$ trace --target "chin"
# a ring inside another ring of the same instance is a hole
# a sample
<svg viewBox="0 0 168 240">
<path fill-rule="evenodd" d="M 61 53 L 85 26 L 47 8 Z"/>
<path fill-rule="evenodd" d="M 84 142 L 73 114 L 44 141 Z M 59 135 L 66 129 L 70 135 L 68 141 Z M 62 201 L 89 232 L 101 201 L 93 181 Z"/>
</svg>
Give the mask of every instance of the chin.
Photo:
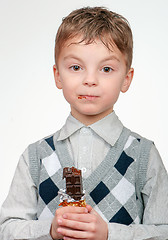
<svg viewBox="0 0 168 240">
<path fill-rule="evenodd" d="M 93 112 L 91 111 L 87 111 L 80 114 L 83 114 L 81 115 L 90 116 L 96 116 L 102 113 Z"/>
</svg>

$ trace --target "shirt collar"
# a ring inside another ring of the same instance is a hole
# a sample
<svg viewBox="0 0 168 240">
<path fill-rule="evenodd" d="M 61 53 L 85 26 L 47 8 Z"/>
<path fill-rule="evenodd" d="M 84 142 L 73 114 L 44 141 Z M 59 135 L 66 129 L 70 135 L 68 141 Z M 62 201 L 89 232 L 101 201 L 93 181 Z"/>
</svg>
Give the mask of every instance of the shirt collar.
<svg viewBox="0 0 168 240">
<path fill-rule="evenodd" d="M 90 128 L 98 135 L 102 138 L 108 143 L 113 146 L 118 139 L 123 129 L 123 125 L 119 119 L 118 118 L 114 111 L 113 112 L 102 119 L 91 125 L 87 126 L 89 128 Z M 83 127 L 86 127 L 85 125 L 80 122 L 76 119 L 70 114 L 64 126 L 61 128 L 59 136 L 57 140 L 58 141 L 63 140 L 69 137 L 74 133 Z"/>
<path fill-rule="evenodd" d="M 60 129 L 60 133 L 58 138 L 57 141 L 63 140 L 69 137 L 74 133 L 81 128 L 85 126 L 84 124 L 79 121 L 70 114 L 67 119 L 65 125 Z"/>
<path fill-rule="evenodd" d="M 114 111 L 113 112 L 97 122 L 89 126 L 95 132 L 108 143 L 114 146 L 114 145 L 118 139 L 123 129 L 123 125 L 119 119 L 118 118 Z"/>
</svg>

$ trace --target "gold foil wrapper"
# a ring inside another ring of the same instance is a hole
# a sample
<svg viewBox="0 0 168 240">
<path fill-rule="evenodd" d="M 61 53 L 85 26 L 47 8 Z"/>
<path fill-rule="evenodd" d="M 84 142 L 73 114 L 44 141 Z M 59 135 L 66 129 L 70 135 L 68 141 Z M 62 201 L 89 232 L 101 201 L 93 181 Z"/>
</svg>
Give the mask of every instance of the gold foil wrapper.
<svg viewBox="0 0 168 240">
<path fill-rule="evenodd" d="M 60 206 L 64 206 L 62 207 L 69 206 L 84 207 L 86 207 L 86 201 L 84 200 L 75 201 L 71 202 L 68 202 L 65 200 L 58 205 Z"/>
</svg>

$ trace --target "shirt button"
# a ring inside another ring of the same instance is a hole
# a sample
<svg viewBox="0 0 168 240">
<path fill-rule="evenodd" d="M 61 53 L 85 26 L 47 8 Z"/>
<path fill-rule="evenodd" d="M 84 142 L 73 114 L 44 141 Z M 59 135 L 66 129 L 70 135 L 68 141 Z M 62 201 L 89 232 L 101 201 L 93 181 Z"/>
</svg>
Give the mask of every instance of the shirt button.
<svg viewBox="0 0 168 240">
<path fill-rule="evenodd" d="M 87 171 L 85 167 L 84 167 L 81 169 L 83 174 L 84 173 Z"/>
<path fill-rule="evenodd" d="M 86 134 L 90 135 L 91 134 L 91 130 L 88 128 L 84 127 L 83 128 L 82 127 L 80 131 L 82 134 Z"/>
</svg>

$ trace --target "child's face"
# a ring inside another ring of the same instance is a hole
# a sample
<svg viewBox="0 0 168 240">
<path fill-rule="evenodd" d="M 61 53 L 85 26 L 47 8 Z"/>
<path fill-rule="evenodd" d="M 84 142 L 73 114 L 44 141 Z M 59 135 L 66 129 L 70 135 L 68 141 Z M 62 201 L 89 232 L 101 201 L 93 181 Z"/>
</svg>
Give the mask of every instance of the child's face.
<svg viewBox="0 0 168 240">
<path fill-rule="evenodd" d="M 113 51 L 108 50 L 106 46 L 99 40 L 97 40 L 87 46 L 83 41 L 82 43 L 70 44 L 75 42 L 79 42 L 80 39 L 71 39 L 61 51 L 57 63 L 57 69 L 54 65 L 54 72 L 56 84 L 58 88 L 63 90 L 64 97 L 69 103 L 71 107 L 71 114 L 77 119 L 87 125 L 97 121 L 104 117 L 113 111 L 113 107 L 118 98 L 120 91 L 125 92 L 128 90 L 133 76 L 133 68 L 126 72 L 126 64 L 124 55 L 120 52 L 118 48 L 114 46 Z"/>
</svg>

